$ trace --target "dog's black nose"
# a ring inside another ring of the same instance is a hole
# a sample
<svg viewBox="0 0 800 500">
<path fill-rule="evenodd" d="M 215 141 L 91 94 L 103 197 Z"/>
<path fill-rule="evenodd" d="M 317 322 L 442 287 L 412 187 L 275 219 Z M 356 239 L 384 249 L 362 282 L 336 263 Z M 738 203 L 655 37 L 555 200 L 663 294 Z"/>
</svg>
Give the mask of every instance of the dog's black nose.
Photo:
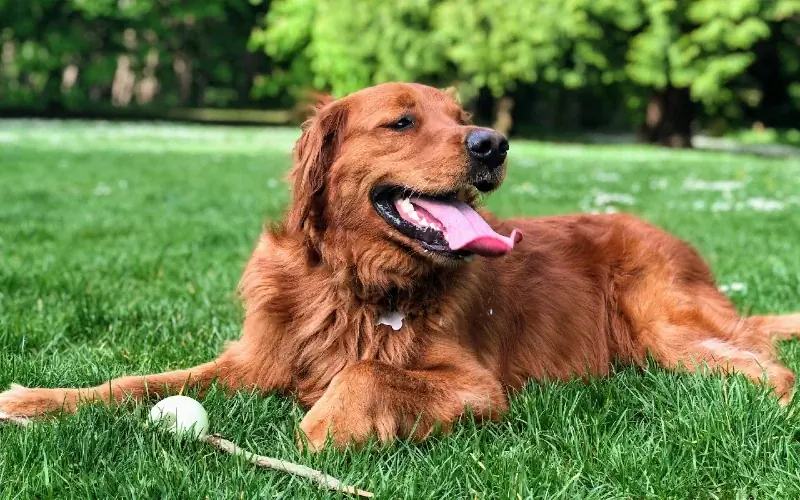
<svg viewBox="0 0 800 500">
<path fill-rule="evenodd" d="M 507 139 L 501 134 L 493 130 L 487 129 L 476 129 L 468 134 L 466 138 L 466 146 L 470 156 L 490 169 L 496 168 L 502 165 L 505 160 L 509 146 Z"/>
</svg>

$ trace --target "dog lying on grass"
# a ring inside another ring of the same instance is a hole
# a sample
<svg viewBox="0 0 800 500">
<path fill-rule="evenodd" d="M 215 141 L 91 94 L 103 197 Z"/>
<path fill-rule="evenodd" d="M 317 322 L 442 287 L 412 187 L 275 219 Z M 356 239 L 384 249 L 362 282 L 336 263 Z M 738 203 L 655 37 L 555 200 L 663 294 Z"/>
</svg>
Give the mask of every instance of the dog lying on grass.
<svg viewBox="0 0 800 500">
<path fill-rule="evenodd" d="M 92 388 L 12 388 L 0 395 L 0 415 L 34 417 L 61 410 L 74 411 L 82 402 L 163 396 L 189 386 L 201 389 L 218 380 L 231 390 L 243 388 L 292 393 L 309 410 L 301 424 L 304 440 L 315 450 L 330 440 L 337 448 L 376 437 L 383 441 L 406 435 L 421 439 L 440 426 L 446 429 L 469 408 L 478 419 L 497 419 L 508 407 L 508 395 L 531 379 L 608 375 L 613 360 L 642 365 L 649 355 L 667 368 L 695 370 L 702 366 L 766 381 L 783 404 L 791 399 L 795 375 L 778 361 L 772 340 L 800 331 L 800 315 L 743 317 L 717 288 L 709 267 L 690 245 L 643 221 L 628 215 L 574 215 L 501 221 L 476 206 L 480 194 L 496 190 L 504 179 L 509 144 L 499 132 L 471 125 L 468 116 L 448 92 L 417 84 L 389 83 L 320 104 L 297 142 L 291 175 L 292 199 L 283 221 L 263 233 L 247 265 L 239 287 L 247 309 L 241 338 L 229 344 L 216 360 L 186 370 L 118 378 Z"/>
</svg>

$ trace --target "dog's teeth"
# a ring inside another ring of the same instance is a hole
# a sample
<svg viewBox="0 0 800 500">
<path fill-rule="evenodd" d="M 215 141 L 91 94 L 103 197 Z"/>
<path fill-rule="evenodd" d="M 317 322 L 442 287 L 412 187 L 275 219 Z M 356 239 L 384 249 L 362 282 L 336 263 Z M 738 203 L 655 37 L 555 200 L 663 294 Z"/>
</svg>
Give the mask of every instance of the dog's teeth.
<svg viewBox="0 0 800 500">
<path fill-rule="evenodd" d="M 416 221 L 420 220 L 419 214 L 415 211 L 414 207 L 409 198 L 404 198 L 400 203 L 400 207 L 403 213 L 408 216 L 411 220 Z"/>
<path fill-rule="evenodd" d="M 421 228 L 431 228 L 443 232 L 443 228 L 441 224 L 436 221 L 430 221 L 416 211 L 414 206 L 410 199 L 411 198 L 403 198 L 398 205 L 399 209 L 406 218 L 412 221 Z"/>
</svg>

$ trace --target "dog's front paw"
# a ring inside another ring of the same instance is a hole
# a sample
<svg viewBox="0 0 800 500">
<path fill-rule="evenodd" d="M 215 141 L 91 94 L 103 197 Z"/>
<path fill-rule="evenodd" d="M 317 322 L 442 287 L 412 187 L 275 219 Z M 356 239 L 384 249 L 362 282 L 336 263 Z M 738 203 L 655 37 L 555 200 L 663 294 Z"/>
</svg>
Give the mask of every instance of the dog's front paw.
<svg viewBox="0 0 800 500">
<path fill-rule="evenodd" d="M 328 406 L 324 400 L 322 405 L 317 404 L 306 415 L 300 424 L 300 434 L 298 438 L 298 445 L 301 449 L 306 448 L 312 452 L 320 452 L 326 445 L 331 445 L 337 449 L 343 449 L 349 446 L 359 446 L 372 437 L 376 437 L 383 442 L 390 441 L 394 434 L 393 430 L 388 432 L 380 432 L 375 418 L 356 411 L 344 411 L 341 405 Z M 387 427 L 393 427 L 392 421 Z"/>
<path fill-rule="evenodd" d="M 319 452 L 326 446 L 331 445 L 338 450 L 353 446 L 358 447 L 375 437 L 380 443 L 389 443 L 397 437 L 398 423 L 396 416 L 397 412 L 389 405 L 375 404 L 374 395 L 366 391 L 360 390 L 363 381 L 359 379 L 359 371 L 337 375 L 333 380 L 328 389 L 306 414 L 300 424 L 298 443 L 300 449 L 306 448 L 313 452 Z"/>
<path fill-rule="evenodd" d="M 13 383 L 8 390 L 0 393 L 0 416 L 33 418 L 60 411 L 73 412 L 75 406 L 64 389 L 28 388 Z"/>
</svg>

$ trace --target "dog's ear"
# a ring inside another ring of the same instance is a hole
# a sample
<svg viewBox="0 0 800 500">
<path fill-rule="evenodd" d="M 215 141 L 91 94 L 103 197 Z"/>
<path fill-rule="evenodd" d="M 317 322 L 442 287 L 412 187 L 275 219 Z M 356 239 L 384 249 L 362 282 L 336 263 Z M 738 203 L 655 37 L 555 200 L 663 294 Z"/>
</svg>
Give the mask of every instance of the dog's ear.
<svg viewBox="0 0 800 500">
<path fill-rule="evenodd" d="M 338 153 L 348 113 L 344 104 L 329 97 L 318 98 L 314 114 L 302 125 L 302 134 L 294 148 L 294 166 L 290 172 L 289 179 L 292 186 L 292 202 L 286 220 L 287 227 L 291 230 L 301 230 L 309 219 L 317 219 L 317 224 L 322 213 L 323 197 L 325 191 L 327 175 Z"/>
<path fill-rule="evenodd" d="M 449 86 L 449 87 L 442 89 L 442 91 L 453 99 L 456 103 L 461 104 L 461 97 L 458 88 L 455 86 Z"/>
<path fill-rule="evenodd" d="M 326 93 L 313 90 L 305 90 L 299 94 L 294 110 L 295 115 L 303 122 L 312 118 L 323 108 L 334 101 L 334 97 Z"/>
<path fill-rule="evenodd" d="M 335 98 L 329 94 L 317 92 L 313 92 L 309 94 L 309 99 L 313 104 L 315 111 L 317 111 L 334 102 Z"/>
<path fill-rule="evenodd" d="M 457 104 L 462 107 L 462 103 L 461 96 L 459 90 L 456 86 L 450 86 L 441 90 L 453 100 Z M 468 112 L 462 108 L 461 112 L 460 121 L 465 125 L 472 125 L 472 114 Z"/>
</svg>

